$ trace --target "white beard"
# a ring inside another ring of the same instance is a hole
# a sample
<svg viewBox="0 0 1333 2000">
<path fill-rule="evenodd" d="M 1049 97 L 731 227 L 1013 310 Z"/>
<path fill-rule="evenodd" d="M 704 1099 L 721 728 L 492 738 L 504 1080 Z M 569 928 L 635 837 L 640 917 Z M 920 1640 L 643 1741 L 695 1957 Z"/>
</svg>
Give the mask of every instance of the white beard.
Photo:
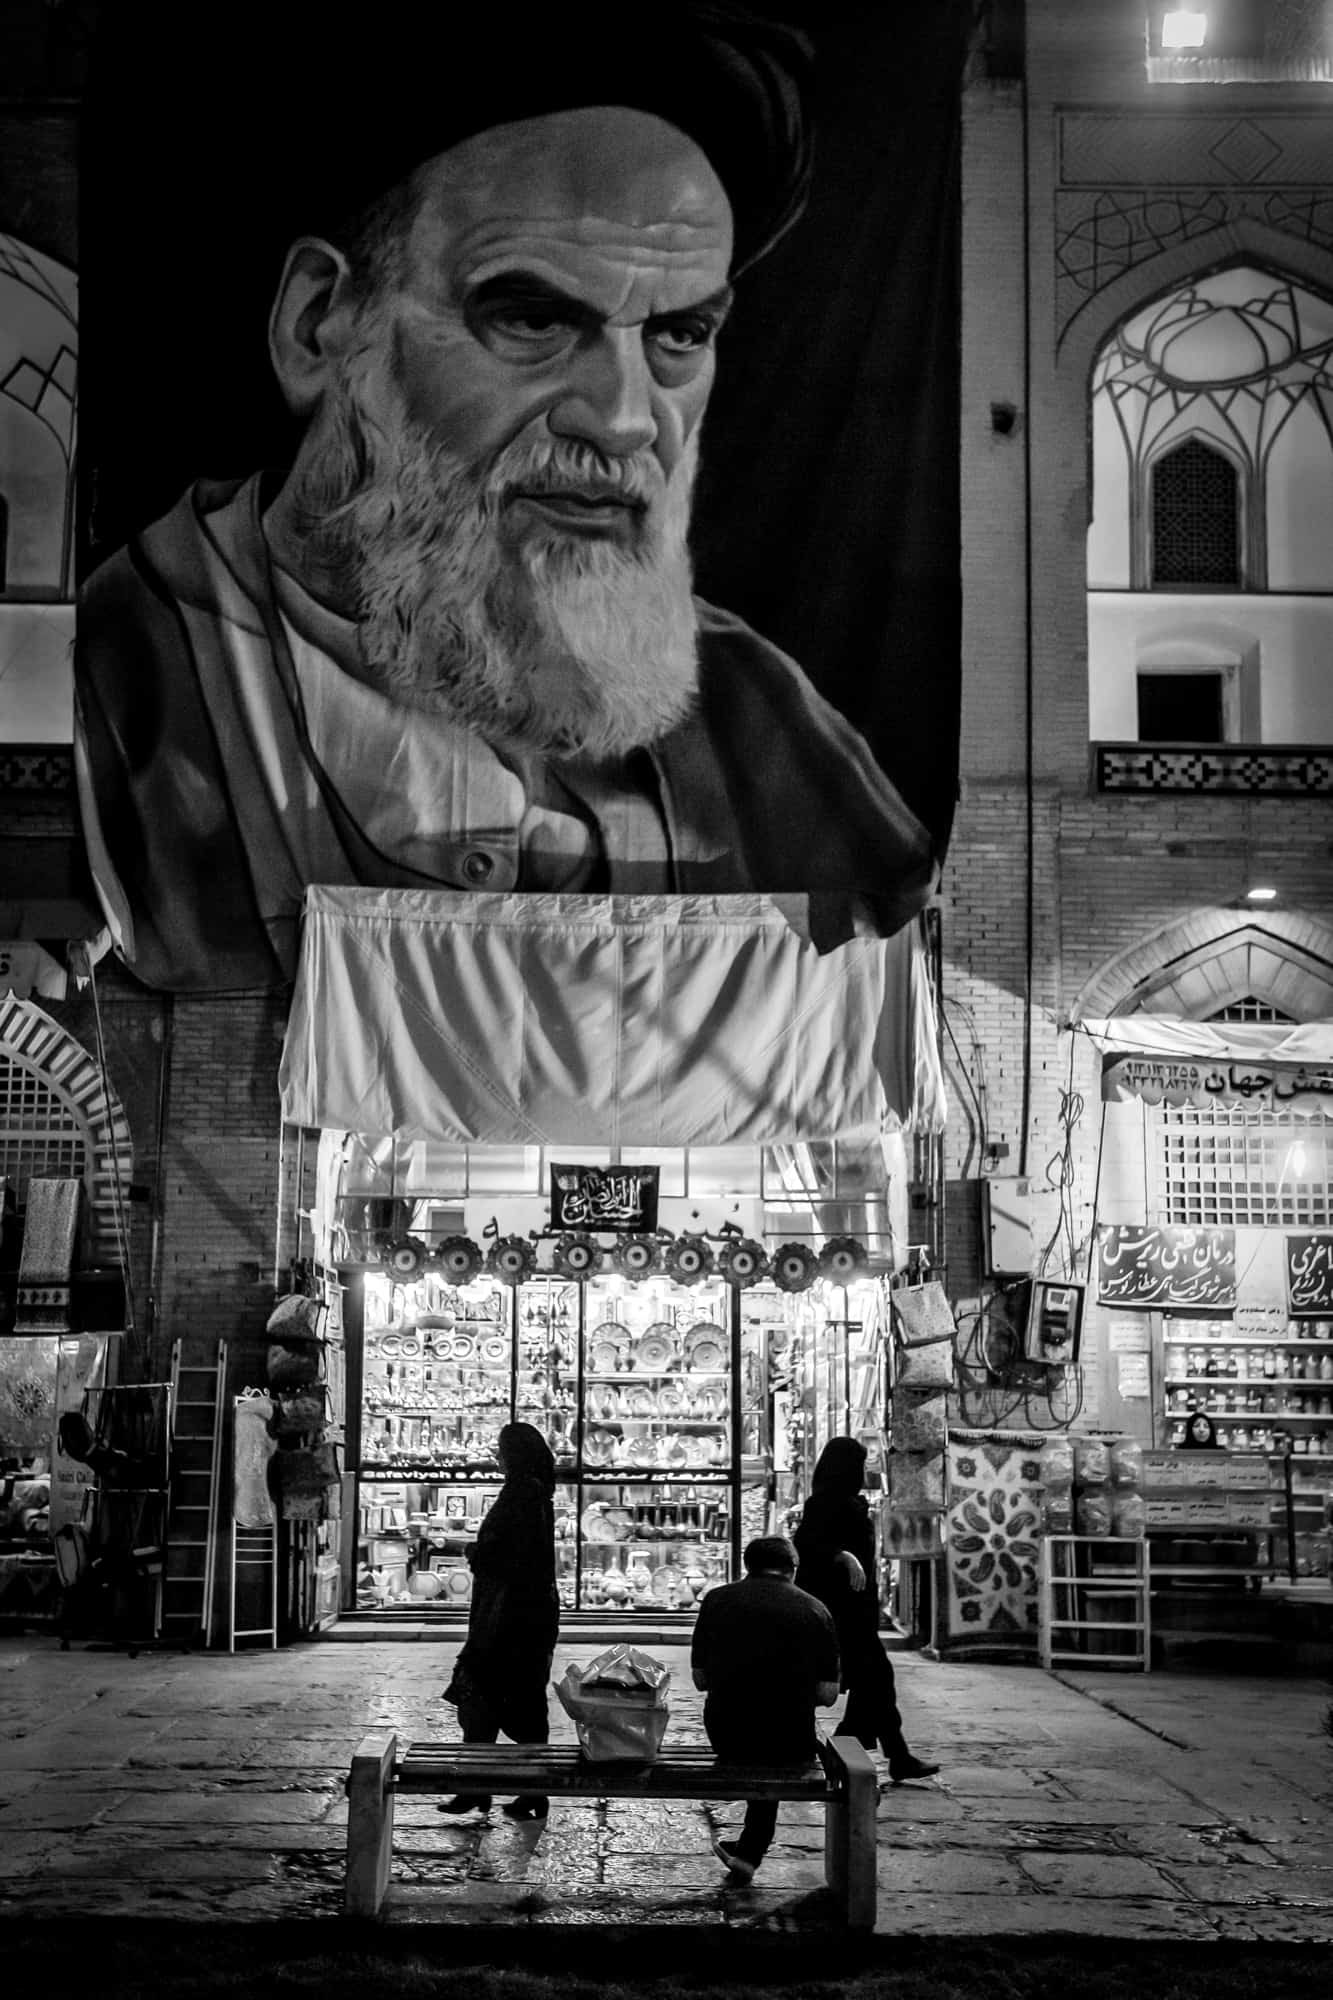
<svg viewBox="0 0 1333 2000">
<path fill-rule="evenodd" d="M 686 536 L 697 457 L 697 433 L 669 482 L 649 453 L 628 461 L 607 460 L 591 446 L 554 439 L 515 442 L 480 472 L 434 441 L 409 418 L 393 390 L 389 423 L 365 416 L 354 363 L 339 386 L 327 439 L 296 487 L 296 508 L 319 557 L 339 572 L 358 621 L 366 672 L 386 693 L 455 718 L 498 746 L 568 756 L 615 757 L 659 740 L 690 713 L 697 687 L 697 625 Z M 517 534 L 504 511 L 515 487 L 578 485 L 591 479 L 620 488 L 640 502 L 637 547 L 540 528 Z"/>
</svg>

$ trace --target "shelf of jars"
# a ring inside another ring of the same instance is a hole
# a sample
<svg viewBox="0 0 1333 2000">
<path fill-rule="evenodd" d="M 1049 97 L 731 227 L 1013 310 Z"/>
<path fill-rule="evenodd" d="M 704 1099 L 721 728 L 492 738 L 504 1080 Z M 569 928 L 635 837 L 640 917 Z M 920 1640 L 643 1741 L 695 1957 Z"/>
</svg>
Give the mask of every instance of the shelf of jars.
<svg viewBox="0 0 1333 2000">
<path fill-rule="evenodd" d="M 1166 1317 L 1163 1329 L 1164 1403 L 1169 1443 L 1181 1443 L 1188 1411 L 1201 1410 L 1213 1419 L 1219 1448 L 1246 1451 L 1289 1451 L 1295 1460 L 1318 1467 L 1333 1462 L 1333 1322 L 1289 1319 L 1283 1333 L 1259 1338 L 1236 1332 L 1233 1320 L 1180 1320 Z"/>
</svg>

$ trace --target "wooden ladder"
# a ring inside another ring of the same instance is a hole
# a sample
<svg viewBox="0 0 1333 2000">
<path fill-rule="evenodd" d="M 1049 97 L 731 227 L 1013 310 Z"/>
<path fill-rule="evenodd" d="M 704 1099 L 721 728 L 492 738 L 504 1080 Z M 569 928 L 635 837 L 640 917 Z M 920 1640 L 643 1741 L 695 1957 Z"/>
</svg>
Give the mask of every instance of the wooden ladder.
<svg viewBox="0 0 1333 2000">
<path fill-rule="evenodd" d="M 182 1358 L 182 1340 L 176 1340 L 172 1352 L 173 1409 L 172 1502 L 163 1593 L 162 1637 L 183 1646 L 208 1644 L 213 1613 L 216 1531 L 219 1513 L 226 1360 L 226 1341 L 219 1339 L 213 1362 L 186 1363 Z"/>
</svg>

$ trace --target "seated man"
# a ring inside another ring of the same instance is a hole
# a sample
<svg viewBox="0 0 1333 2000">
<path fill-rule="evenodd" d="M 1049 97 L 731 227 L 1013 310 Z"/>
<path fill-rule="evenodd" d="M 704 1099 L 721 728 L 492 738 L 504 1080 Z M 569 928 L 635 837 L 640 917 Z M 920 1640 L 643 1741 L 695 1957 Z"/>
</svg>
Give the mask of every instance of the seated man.
<svg viewBox="0 0 1333 2000">
<path fill-rule="evenodd" d="M 839 1659 L 833 1623 L 825 1607 L 795 1586 L 796 1557 L 790 1542 L 769 1536 L 751 1541 L 744 1551 L 745 1578 L 709 1593 L 700 1604 L 690 1656 L 695 1686 L 706 1693 L 704 1724 L 715 1753 L 726 1761 L 761 1766 L 804 1764 L 817 1755 L 813 1708 L 831 1706 L 839 1696 Z M 736 1882 L 748 1884 L 771 1844 L 778 1818 L 776 1801 L 749 1800 L 738 1841 L 715 1840 L 714 1851 Z"/>
</svg>

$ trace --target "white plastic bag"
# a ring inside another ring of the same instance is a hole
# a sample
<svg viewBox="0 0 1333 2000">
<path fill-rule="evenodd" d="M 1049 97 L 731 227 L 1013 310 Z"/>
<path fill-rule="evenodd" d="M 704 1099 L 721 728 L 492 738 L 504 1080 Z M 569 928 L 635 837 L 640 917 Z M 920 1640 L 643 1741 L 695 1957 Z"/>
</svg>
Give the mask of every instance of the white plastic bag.
<svg viewBox="0 0 1333 2000">
<path fill-rule="evenodd" d="M 607 1650 L 583 1667 L 571 1664 L 555 1685 L 556 1697 L 575 1723 L 583 1756 L 594 1762 L 652 1762 L 657 1755 L 669 1717 L 668 1693 L 671 1669 L 638 1649 L 622 1643 Z"/>
</svg>

